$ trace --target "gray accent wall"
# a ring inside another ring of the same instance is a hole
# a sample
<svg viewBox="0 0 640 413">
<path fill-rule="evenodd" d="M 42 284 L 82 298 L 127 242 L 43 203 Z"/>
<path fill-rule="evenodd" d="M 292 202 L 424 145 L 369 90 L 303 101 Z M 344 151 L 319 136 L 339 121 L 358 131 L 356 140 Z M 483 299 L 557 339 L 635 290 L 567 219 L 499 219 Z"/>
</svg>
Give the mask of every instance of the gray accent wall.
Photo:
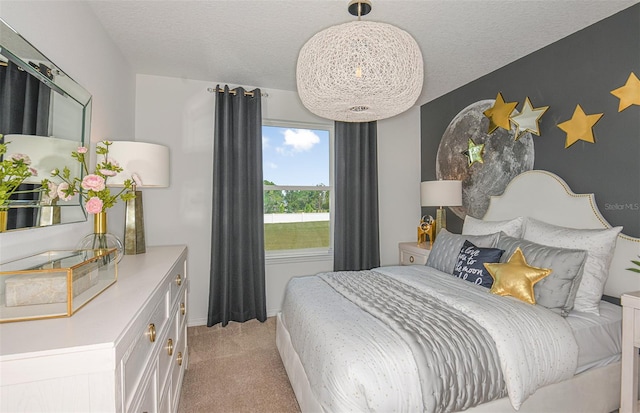
<svg viewBox="0 0 640 413">
<path fill-rule="evenodd" d="M 479 100 L 496 98 L 497 93 L 501 92 L 506 102 L 519 102 L 517 109 L 521 109 L 525 98 L 529 97 L 534 107 L 551 106 L 540 121 L 541 136 L 533 136 L 535 153 L 534 169 L 548 170 L 562 177 L 575 193 L 594 193 L 597 204 L 604 217 L 614 226 L 623 225 L 623 233 L 640 238 L 640 106 L 633 105 L 618 113 L 619 99 L 609 92 L 624 85 L 631 71 L 640 77 L 640 3 L 629 8 L 524 57 L 430 102 L 421 107 L 421 181 L 436 179 L 436 154 L 440 140 L 449 123 L 462 109 Z M 571 118 L 578 103 L 587 114 L 605 113 L 593 128 L 596 144 L 580 141 L 565 149 L 566 133 L 556 125 Z M 455 232 L 461 231 L 462 221 L 449 210 L 447 217 L 448 228 Z M 523 33 L 514 28 L 505 27 L 504 34 L 510 36 L 535 36 L 535 33 Z M 423 214 L 435 214 L 434 208 L 423 208 Z"/>
</svg>

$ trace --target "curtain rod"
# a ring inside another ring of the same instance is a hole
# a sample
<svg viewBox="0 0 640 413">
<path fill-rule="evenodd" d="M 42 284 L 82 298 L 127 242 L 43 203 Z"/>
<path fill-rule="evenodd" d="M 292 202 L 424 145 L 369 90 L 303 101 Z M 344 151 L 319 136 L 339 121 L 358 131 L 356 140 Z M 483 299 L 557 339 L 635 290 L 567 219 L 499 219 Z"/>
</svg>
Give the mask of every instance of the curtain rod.
<svg viewBox="0 0 640 413">
<path fill-rule="evenodd" d="M 224 89 L 220 88 L 214 88 L 210 87 L 206 89 L 208 92 L 213 93 L 217 91 L 217 92 L 224 93 Z M 245 96 L 249 96 L 253 97 L 255 92 L 251 91 L 245 91 L 244 94 Z M 229 91 L 232 95 L 236 95 L 237 91 L 234 89 L 230 89 Z M 268 97 L 268 94 L 264 92 L 261 92 L 261 97 Z"/>
</svg>

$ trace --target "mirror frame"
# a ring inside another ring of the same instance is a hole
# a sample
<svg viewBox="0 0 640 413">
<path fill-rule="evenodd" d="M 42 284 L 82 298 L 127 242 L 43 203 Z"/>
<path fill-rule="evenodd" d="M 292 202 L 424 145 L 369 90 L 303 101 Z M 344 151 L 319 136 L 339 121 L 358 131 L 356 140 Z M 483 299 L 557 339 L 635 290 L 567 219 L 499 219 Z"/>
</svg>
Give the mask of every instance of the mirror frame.
<svg viewBox="0 0 640 413">
<path fill-rule="evenodd" d="M 80 116 L 82 124 L 77 126 L 81 134 L 79 144 L 84 145 L 89 142 L 92 105 L 92 97 L 90 93 L 70 77 L 15 30 L 0 17 L 0 57 L 12 62 L 36 78 L 50 88 L 53 92 L 58 94 L 77 103 L 81 111 Z M 57 203 L 58 207 L 64 208 L 60 214 L 60 223 L 53 220 L 46 221 L 40 220 L 38 226 L 10 229 L 6 231 L 37 228 L 52 225 L 86 221 L 87 217 L 81 197 L 77 196 L 70 201 Z M 44 211 L 39 201 L 23 202 L 11 203 L 9 208 L 39 208 Z M 42 63 L 51 68 L 50 73 L 41 73 L 30 61 Z M 64 156 L 72 162 L 71 154 L 65 152 Z M 41 176 L 42 179 L 52 177 L 46 176 Z M 61 169 L 66 165 L 61 165 Z"/>
</svg>

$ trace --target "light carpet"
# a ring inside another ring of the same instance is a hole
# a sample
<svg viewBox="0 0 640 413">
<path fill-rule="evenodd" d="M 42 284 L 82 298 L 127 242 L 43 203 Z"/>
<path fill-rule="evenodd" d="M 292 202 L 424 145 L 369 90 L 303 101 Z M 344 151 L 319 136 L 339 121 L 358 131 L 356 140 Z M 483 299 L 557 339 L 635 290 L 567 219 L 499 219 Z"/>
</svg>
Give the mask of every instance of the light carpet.
<svg viewBox="0 0 640 413">
<path fill-rule="evenodd" d="M 276 321 L 275 317 L 270 317 L 263 323 L 253 320 L 243 323 L 230 322 L 226 327 L 216 326 L 212 327 L 200 326 L 188 328 L 189 364 L 184 377 L 178 413 L 215 413 L 219 412 L 230 413 L 257 412 L 270 413 L 296 413 L 300 411 L 276 346 L 275 337 Z"/>
</svg>

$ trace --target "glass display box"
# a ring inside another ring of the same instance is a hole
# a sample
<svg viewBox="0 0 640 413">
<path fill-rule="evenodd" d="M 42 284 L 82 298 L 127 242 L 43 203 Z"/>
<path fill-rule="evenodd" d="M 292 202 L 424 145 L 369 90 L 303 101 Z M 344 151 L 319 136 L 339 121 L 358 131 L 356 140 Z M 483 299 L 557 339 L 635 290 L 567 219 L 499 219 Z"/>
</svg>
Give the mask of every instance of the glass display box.
<svg viewBox="0 0 640 413">
<path fill-rule="evenodd" d="M 0 323 L 60 317 L 69 317 L 110 286 L 117 281 L 117 249 L 107 249 L 63 251 L 49 251 L 6 263 L 0 265 Z"/>
</svg>

